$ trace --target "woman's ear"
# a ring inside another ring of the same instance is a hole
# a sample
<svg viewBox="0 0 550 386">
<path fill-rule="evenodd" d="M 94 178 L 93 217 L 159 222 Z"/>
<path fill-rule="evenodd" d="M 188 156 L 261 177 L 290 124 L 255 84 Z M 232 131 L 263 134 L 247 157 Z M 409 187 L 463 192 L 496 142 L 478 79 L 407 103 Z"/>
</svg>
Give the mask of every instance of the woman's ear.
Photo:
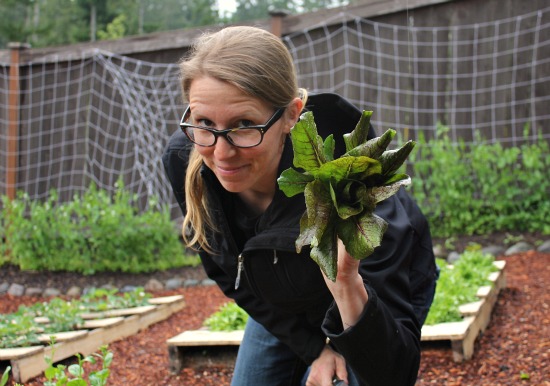
<svg viewBox="0 0 550 386">
<path fill-rule="evenodd" d="M 295 125 L 298 120 L 303 109 L 303 101 L 299 98 L 294 98 L 287 108 L 286 111 L 285 132 L 289 133 L 291 128 Z"/>
</svg>

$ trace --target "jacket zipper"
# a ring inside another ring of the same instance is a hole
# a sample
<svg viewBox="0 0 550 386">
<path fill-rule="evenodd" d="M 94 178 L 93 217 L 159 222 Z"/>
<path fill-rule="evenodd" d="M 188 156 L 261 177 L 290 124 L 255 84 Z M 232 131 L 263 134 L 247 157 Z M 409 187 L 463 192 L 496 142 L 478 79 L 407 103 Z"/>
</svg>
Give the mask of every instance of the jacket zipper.
<svg viewBox="0 0 550 386">
<path fill-rule="evenodd" d="M 238 255 L 237 261 L 238 265 L 237 266 L 237 275 L 235 283 L 235 290 L 239 289 L 241 278 L 242 272 L 244 269 L 244 256 L 242 252 Z M 277 250 L 274 249 L 273 252 L 274 257 L 273 262 L 273 264 L 277 264 L 278 262 Z"/>
<path fill-rule="evenodd" d="M 241 274 L 243 270 L 244 266 L 244 257 L 242 253 L 241 252 L 238 256 L 238 260 L 237 275 L 235 283 L 235 289 L 236 291 L 239 287 L 241 278 Z"/>
</svg>

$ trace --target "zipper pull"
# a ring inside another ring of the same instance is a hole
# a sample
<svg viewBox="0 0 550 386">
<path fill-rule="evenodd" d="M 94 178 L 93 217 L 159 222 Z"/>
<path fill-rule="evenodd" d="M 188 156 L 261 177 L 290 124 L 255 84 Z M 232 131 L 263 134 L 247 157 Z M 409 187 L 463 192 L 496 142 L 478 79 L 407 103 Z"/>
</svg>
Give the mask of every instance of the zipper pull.
<svg viewBox="0 0 550 386">
<path fill-rule="evenodd" d="M 274 249 L 273 252 L 274 255 L 273 264 L 277 264 L 278 261 L 277 250 Z"/>
<path fill-rule="evenodd" d="M 243 270 L 243 264 L 244 258 L 242 254 L 243 253 L 239 254 L 238 259 L 237 275 L 235 285 L 235 290 L 237 290 L 240 284 L 241 276 L 241 274 Z"/>
</svg>

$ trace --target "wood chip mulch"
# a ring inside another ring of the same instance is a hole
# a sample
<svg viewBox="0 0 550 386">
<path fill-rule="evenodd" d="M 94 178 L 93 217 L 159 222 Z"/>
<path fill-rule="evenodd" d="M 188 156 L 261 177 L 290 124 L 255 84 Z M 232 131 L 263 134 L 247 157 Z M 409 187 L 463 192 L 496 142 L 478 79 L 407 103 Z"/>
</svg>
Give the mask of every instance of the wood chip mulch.
<svg viewBox="0 0 550 386">
<path fill-rule="evenodd" d="M 507 261 L 506 269 L 507 286 L 500 294 L 489 325 L 483 334 L 476 340 L 474 357 L 460 364 L 453 361 L 449 342 L 423 344 L 422 359 L 417 385 L 491 385 L 550 385 L 550 292 L 547 287 L 550 282 L 550 255 L 532 251 L 501 258 Z M 185 296 L 186 306 L 183 310 L 135 335 L 120 341 L 111 343 L 109 349 L 115 353 L 108 384 L 113 386 L 142 385 L 173 386 L 178 385 L 229 386 L 232 373 L 231 366 L 187 368 L 176 374 L 170 373 L 166 340 L 186 330 L 200 328 L 204 319 L 214 312 L 228 300 L 217 287 L 202 286 L 155 293 L 154 296 L 181 294 Z M 4 295 L 0 297 L 0 313 L 12 312 L 21 304 L 30 304 L 44 299 Z M 43 385 L 46 378 L 38 377 L 24 383 L 28 386 Z M 75 359 L 68 359 L 63 364 L 75 363 Z M 1 362 L 0 367 L 1 372 L 8 363 Z M 95 368 L 86 365 L 86 372 Z M 10 379 L 8 386 L 16 384 Z"/>
</svg>

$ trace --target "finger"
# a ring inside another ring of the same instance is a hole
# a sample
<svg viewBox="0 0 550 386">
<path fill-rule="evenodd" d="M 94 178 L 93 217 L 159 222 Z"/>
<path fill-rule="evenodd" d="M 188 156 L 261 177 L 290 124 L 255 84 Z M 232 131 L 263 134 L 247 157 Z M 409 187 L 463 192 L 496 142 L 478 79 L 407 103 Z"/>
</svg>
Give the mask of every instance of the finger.
<svg viewBox="0 0 550 386">
<path fill-rule="evenodd" d="M 310 374 L 307 379 L 305 385 L 308 386 L 333 386 L 333 377 L 330 373 L 326 372 L 321 373 L 323 374 L 317 374 L 317 376 L 313 376 Z"/>
<path fill-rule="evenodd" d="M 335 377 L 345 382 L 346 386 L 348 383 L 348 374 L 345 359 L 344 361 L 343 357 L 339 357 L 336 361 L 336 366 L 335 373 L 336 373 Z"/>
</svg>

